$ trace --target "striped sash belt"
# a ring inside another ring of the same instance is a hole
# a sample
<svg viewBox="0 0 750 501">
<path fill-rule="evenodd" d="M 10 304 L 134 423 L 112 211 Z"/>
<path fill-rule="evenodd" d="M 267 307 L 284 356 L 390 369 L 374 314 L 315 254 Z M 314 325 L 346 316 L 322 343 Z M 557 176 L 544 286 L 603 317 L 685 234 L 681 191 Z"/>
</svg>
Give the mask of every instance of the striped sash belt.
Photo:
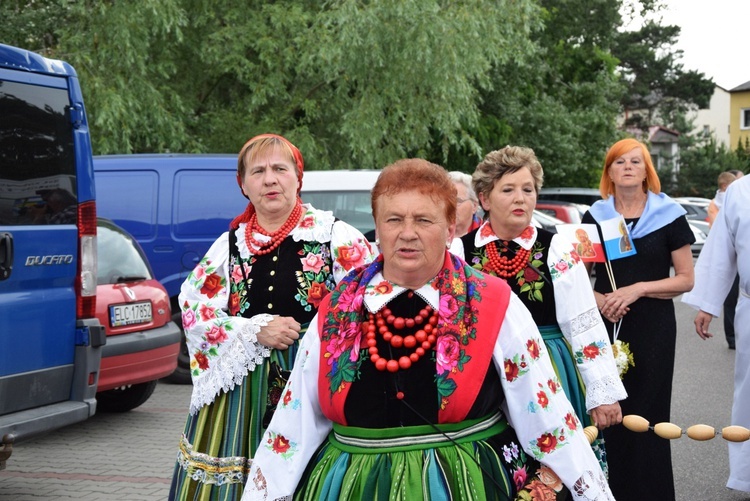
<svg viewBox="0 0 750 501">
<path fill-rule="evenodd" d="M 502 433 L 508 426 L 507 420 L 501 411 L 487 417 L 465 421 L 461 423 L 426 425 L 379 429 L 362 428 L 345 426 L 333 423 L 333 432 L 327 437 L 331 445 L 346 452 L 373 454 L 389 452 L 416 450 L 447 446 L 480 440 Z"/>
<path fill-rule="evenodd" d="M 544 341 L 555 339 L 561 339 L 564 337 L 562 332 L 559 327 L 560 326 L 554 325 L 548 325 L 546 326 L 540 326 L 538 327 Z"/>
</svg>

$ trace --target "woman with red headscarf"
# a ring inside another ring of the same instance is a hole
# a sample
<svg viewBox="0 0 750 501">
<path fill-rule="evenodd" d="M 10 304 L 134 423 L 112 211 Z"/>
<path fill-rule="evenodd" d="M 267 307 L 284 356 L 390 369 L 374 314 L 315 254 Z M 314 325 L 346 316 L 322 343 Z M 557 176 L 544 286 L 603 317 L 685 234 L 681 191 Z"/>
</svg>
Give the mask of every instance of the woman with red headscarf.
<svg viewBox="0 0 750 501">
<path fill-rule="evenodd" d="M 183 284 L 180 296 L 183 324 L 190 354 L 193 383 L 190 411 L 180 445 L 169 499 L 240 499 L 253 455 L 274 410 L 301 338 L 322 300 L 350 270 L 373 259 L 368 242 L 358 230 L 334 217 L 331 212 L 317 210 L 299 199 L 304 163 L 298 148 L 281 136 L 265 134 L 250 139 L 239 152 L 237 178 L 242 194 L 250 200 L 245 212 L 233 220 L 228 231 L 219 237 Z"/>
</svg>

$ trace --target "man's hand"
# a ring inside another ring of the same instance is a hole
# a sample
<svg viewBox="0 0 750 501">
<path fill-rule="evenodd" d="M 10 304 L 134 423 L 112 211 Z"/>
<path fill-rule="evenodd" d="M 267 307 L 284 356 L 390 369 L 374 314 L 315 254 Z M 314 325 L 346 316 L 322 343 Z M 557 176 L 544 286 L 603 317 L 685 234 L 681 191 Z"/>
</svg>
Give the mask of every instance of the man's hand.
<svg viewBox="0 0 750 501">
<path fill-rule="evenodd" d="M 696 329 L 696 333 L 704 340 L 712 337 L 714 335 L 708 332 L 709 326 L 714 316 L 702 310 L 701 309 L 695 318 L 694 323 Z"/>
</svg>

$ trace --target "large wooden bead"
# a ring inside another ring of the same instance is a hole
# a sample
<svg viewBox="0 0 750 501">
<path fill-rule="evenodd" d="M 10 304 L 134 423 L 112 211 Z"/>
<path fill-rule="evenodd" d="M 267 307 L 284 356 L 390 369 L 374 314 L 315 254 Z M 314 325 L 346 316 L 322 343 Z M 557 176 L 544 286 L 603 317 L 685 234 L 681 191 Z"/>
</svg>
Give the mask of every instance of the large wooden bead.
<svg viewBox="0 0 750 501">
<path fill-rule="evenodd" d="M 597 437 L 599 432 L 598 428 L 594 426 L 588 426 L 583 429 L 584 433 L 588 440 L 589 444 L 593 444 Z"/>
<path fill-rule="evenodd" d="M 681 437 L 682 431 L 680 427 L 672 423 L 663 422 L 661 423 L 657 423 L 654 427 L 654 431 L 659 437 L 667 439 L 676 439 Z"/>
<path fill-rule="evenodd" d="M 702 424 L 697 424 L 692 426 L 687 429 L 687 436 L 692 439 L 698 441 L 704 441 L 709 440 L 715 437 L 716 433 L 714 428 L 710 426 Z"/>
<path fill-rule="evenodd" d="M 722 429 L 722 437 L 726 440 L 733 442 L 741 442 L 746 441 L 750 439 L 750 430 L 741 426 L 736 425 L 732 425 Z"/>
<path fill-rule="evenodd" d="M 649 426 L 649 422 L 644 418 L 640 416 L 636 415 L 627 415 L 623 417 L 622 423 L 625 427 L 630 430 L 636 432 L 646 432 Z"/>
</svg>

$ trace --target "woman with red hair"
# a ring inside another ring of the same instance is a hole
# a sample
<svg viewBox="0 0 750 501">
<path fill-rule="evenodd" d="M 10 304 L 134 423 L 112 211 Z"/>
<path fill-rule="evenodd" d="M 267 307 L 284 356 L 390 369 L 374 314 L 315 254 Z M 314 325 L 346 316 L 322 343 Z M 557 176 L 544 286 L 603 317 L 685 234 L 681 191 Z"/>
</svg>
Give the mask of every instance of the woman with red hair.
<svg viewBox="0 0 750 501">
<path fill-rule="evenodd" d="M 183 284 L 180 295 L 183 325 L 191 358 L 193 386 L 189 415 L 181 441 L 169 499 L 239 499 L 243 491 L 249 466 L 283 388 L 287 371 L 291 369 L 300 339 L 324 298 L 350 270 L 370 262 L 373 258 L 368 242 L 358 230 L 334 217 L 331 212 L 318 210 L 300 200 L 304 163 L 300 151 L 281 135 L 265 134 L 249 139 L 238 155 L 237 179 L 241 192 L 250 201 L 245 212 L 233 220 L 228 231 L 219 237 Z"/>
<path fill-rule="evenodd" d="M 448 251 L 456 230 L 457 190 L 444 168 L 420 159 L 404 159 L 384 168 L 372 192 L 372 207 L 381 253 L 376 261 L 346 276 L 325 300 L 301 345 L 298 360 L 253 463 L 242 500 L 300 499 L 305 500 L 452 500 L 564 499 L 568 492 L 577 500 L 612 501 L 606 479 L 552 367 L 547 350 L 528 310 L 501 279 L 480 273 Z"/>
<path fill-rule="evenodd" d="M 603 263 L 596 263 L 595 297 L 611 338 L 619 323 L 618 340 L 629 344 L 635 363 L 622 378 L 629 398 L 621 402 L 623 415 L 638 414 L 652 423 L 670 422 L 670 407 L 676 340 L 676 322 L 673 298 L 692 289 L 694 280 L 693 261 L 690 246 L 695 240 L 682 207 L 660 191 L 660 182 L 646 145 L 634 139 L 623 139 L 612 146 L 606 154 L 600 187 L 603 200 L 594 203 L 583 219 L 583 223 L 598 223 L 622 216 L 628 228 L 635 255 L 611 261 L 612 283 Z M 604 430 L 612 491 L 618 500 L 675 499 L 669 441 L 652 434 L 635 434 L 618 425 Z"/>
</svg>

